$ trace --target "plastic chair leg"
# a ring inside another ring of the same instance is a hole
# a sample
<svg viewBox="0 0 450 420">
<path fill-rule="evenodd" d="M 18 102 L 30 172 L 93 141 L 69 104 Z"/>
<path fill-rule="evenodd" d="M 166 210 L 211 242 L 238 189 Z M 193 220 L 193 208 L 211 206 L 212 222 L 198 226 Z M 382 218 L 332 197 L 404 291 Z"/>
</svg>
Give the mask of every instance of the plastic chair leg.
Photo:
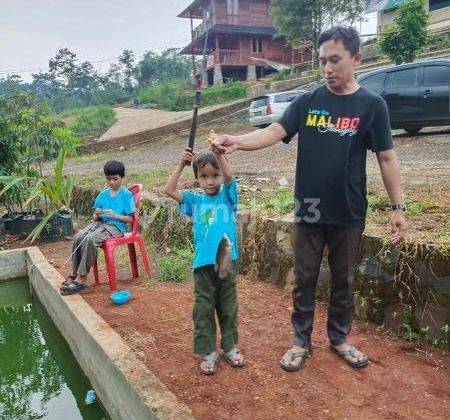
<svg viewBox="0 0 450 420">
<path fill-rule="evenodd" d="M 108 277 L 110 289 L 111 291 L 115 291 L 117 288 L 116 280 L 115 263 L 114 248 L 108 246 L 104 248 L 106 266 Z"/>
<path fill-rule="evenodd" d="M 151 275 L 151 265 L 149 255 L 146 248 L 145 243 L 142 237 L 139 237 L 137 241 L 138 245 L 139 245 L 142 257 L 145 270 L 148 275 Z"/>
<path fill-rule="evenodd" d="M 99 274 L 98 269 L 98 261 L 97 256 L 94 261 L 93 267 L 93 271 L 95 282 L 97 285 L 100 284 Z"/>
<path fill-rule="evenodd" d="M 138 278 L 139 276 L 137 261 L 136 251 L 134 243 L 129 243 L 128 246 L 130 260 L 133 276 L 133 278 Z"/>
</svg>

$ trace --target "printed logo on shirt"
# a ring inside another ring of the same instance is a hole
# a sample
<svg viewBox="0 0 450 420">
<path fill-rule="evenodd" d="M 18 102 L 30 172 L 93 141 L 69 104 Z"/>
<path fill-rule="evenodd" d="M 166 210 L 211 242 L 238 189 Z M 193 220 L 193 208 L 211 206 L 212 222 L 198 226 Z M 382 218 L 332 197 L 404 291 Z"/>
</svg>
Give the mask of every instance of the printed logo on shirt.
<svg viewBox="0 0 450 420">
<path fill-rule="evenodd" d="M 322 133 L 330 132 L 331 133 L 335 133 L 342 137 L 347 136 L 351 137 L 357 134 L 360 123 L 360 118 L 356 117 L 345 117 L 333 118 L 329 111 L 324 110 L 309 109 L 306 119 L 306 127 L 317 127 L 318 131 Z"/>
<path fill-rule="evenodd" d="M 200 220 L 202 224 L 207 225 L 212 225 L 214 221 L 216 214 L 216 209 L 214 208 L 210 208 L 205 211 L 205 212 L 201 214 L 201 216 Z"/>
</svg>

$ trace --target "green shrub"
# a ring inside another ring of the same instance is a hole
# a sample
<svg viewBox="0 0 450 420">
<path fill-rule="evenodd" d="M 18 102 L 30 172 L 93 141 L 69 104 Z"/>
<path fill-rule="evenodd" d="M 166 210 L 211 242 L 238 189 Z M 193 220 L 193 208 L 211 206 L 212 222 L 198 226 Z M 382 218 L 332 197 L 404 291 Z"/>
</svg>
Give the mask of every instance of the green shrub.
<svg viewBox="0 0 450 420">
<path fill-rule="evenodd" d="M 137 95 L 141 103 L 151 103 L 157 105 L 159 108 L 171 111 L 184 111 L 192 109 L 195 99 L 195 93 L 193 89 L 188 87 L 184 80 L 175 80 L 173 81 L 167 81 L 153 84 L 141 89 Z M 213 87 L 202 89 L 201 107 L 204 107 L 216 104 L 220 104 L 243 98 L 246 96 L 247 89 L 245 84 L 235 82 L 231 82 L 222 87 Z"/>
<path fill-rule="evenodd" d="M 75 135 L 80 137 L 93 136 L 98 137 L 106 131 L 109 127 L 113 125 L 116 120 L 114 110 L 109 106 L 96 106 L 83 108 L 73 111 L 76 119 L 74 123 L 68 125 Z"/>
<path fill-rule="evenodd" d="M 185 281 L 189 276 L 191 272 L 192 256 L 192 252 L 187 249 L 178 249 L 180 250 L 175 250 L 175 254 L 161 258 L 159 262 L 159 269 L 158 280 L 162 282 L 173 282 L 180 283 Z"/>
<path fill-rule="evenodd" d="M 274 193 L 264 199 L 264 206 L 267 211 L 271 211 L 276 213 L 283 214 L 290 212 L 294 209 L 294 196 L 292 190 L 283 188 L 278 188 Z"/>
<path fill-rule="evenodd" d="M 274 76 L 273 80 L 276 81 L 282 81 L 286 80 L 290 78 L 291 74 L 289 69 L 286 69 L 279 72 Z"/>
</svg>

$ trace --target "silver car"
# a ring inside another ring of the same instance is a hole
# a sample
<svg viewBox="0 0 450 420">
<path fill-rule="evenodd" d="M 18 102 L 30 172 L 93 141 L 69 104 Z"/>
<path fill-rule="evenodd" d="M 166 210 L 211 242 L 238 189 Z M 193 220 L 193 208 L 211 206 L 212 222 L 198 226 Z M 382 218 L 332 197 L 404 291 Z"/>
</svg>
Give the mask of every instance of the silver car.
<svg viewBox="0 0 450 420">
<path fill-rule="evenodd" d="M 292 101 L 301 94 L 307 91 L 304 90 L 291 90 L 293 91 L 288 91 L 270 94 L 254 98 L 250 104 L 249 115 L 250 125 L 258 127 L 265 127 L 278 120 Z"/>
</svg>

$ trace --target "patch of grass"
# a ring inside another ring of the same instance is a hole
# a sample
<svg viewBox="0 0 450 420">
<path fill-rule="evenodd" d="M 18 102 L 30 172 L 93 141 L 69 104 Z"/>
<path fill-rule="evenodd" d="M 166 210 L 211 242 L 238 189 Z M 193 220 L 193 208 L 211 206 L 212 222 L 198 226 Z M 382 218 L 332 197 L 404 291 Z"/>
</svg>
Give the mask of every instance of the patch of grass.
<svg viewBox="0 0 450 420">
<path fill-rule="evenodd" d="M 157 83 L 147 86 L 140 91 L 137 96 L 143 104 L 148 103 L 156 104 L 159 108 L 171 111 L 186 111 L 192 109 L 195 99 L 195 92 L 192 88 L 188 87 L 184 80 L 176 80 Z M 237 82 L 231 82 L 222 87 L 213 87 L 202 89 L 201 107 L 204 107 L 216 104 L 222 104 L 239 99 L 245 98 L 247 92 L 247 88 L 245 84 Z"/>
<path fill-rule="evenodd" d="M 281 214 L 285 214 L 294 210 L 294 197 L 293 192 L 291 188 L 287 189 L 283 188 L 277 188 L 274 192 L 264 198 L 264 206 L 267 211 Z"/>
<path fill-rule="evenodd" d="M 273 78 L 274 81 L 283 81 L 288 80 L 291 76 L 290 70 L 288 68 L 277 73 Z"/>
<path fill-rule="evenodd" d="M 179 283 L 183 282 L 187 280 L 191 272 L 192 258 L 193 255 L 191 250 L 186 249 L 178 249 L 180 250 L 175 250 L 173 255 L 162 257 L 159 261 L 158 280 L 162 282 L 174 282 Z"/>
<path fill-rule="evenodd" d="M 434 207 L 434 204 L 430 201 L 414 201 L 406 200 L 407 214 L 411 215 L 415 215 L 420 214 L 426 212 Z"/>
<path fill-rule="evenodd" d="M 150 190 L 156 186 L 159 185 L 167 180 L 169 176 L 169 171 L 158 169 L 153 169 L 155 170 L 143 171 L 131 170 L 126 172 L 125 184 L 128 186 L 137 183 L 139 183 L 143 185 L 145 189 Z M 105 178 L 102 173 L 102 168 L 99 167 L 99 173 L 82 173 L 77 178 L 77 184 L 86 188 L 93 188 L 100 189 L 104 187 L 105 183 Z"/>
<path fill-rule="evenodd" d="M 111 126 L 115 123 L 116 119 L 114 111 L 111 106 L 95 106 L 77 109 L 68 114 L 64 115 L 64 118 L 68 118 L 70 122 L 73 116 L 74 121 L 68 123 L 68 127 L 76 136 L 83 137 L 90 136 L 99 137 Z"/>
</svg>

